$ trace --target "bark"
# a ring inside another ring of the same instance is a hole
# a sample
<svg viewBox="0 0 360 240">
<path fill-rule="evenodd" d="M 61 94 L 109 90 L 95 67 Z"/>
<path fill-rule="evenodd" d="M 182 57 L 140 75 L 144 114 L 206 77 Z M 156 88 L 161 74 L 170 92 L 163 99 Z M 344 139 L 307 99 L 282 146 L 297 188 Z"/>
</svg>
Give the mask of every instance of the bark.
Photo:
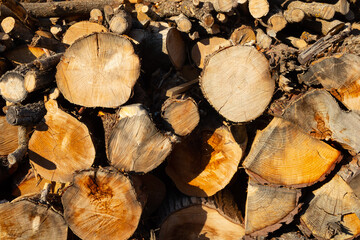
<svg viewBox="0 0 360 240">
<path fill-rule="evenodd" d="M 109 29 L 113 32 L 114 32 L 118 34 L 123 34 L 129 32 L 132 27 L 132 19 L 130 14 L 123 10 L 119 10 L 111 19 L 109 23 Z"/>
<path fill-rule="evenodd" d="M 12 17 L 7 17 L 1 21 L 1 27 L 5 33 L 9 34 L 12 38 L 20 39 L 26 41 L 26 42 L 30 42 L 33 36 L 34 35 L 32 31 L 24 25 L 18 20 Z"/>
<path fill-rule="evenodd" d="M 9 124 L 16 126 L 20 125 L 23 126 L 30 126 L 38 124 L 43 118 L 45 116 L 46 112 L 44 102 L 40 101 L 41 102 L 27 104 L 25 105 L 17 105 L 9 106 L 6 115 L 6 119 Z"/>
</svg>

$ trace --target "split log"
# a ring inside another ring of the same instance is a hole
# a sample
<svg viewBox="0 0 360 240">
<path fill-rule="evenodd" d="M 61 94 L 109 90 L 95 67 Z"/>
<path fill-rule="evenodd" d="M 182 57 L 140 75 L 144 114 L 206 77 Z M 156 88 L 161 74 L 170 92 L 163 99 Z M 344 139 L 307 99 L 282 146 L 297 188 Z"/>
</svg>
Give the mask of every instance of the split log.
<svg viewBox="0 0 360 240">
<path fill-rule="evenodd" d="M 246 133 L 244 125 L 235 137 L 229 127 L 221 125 L 214 128 L 200 130 L 195 131 L 180 143 L 175 146 L 168 159 L 168 164 L 166 168 L 166 173 L 172 180 L 180 191 L 190 196 L 206 197 L 211 196 L 225 187 L 230 181 L 235 173 L 246 148 Z M 237 137 L 244 140 L 240 143 L 235 142 Z"/>
<path fill-rule="evenodd" d="M 191 133 L 199 123 L 200 117 L 197 105 L 195 101 L 190 97 L 173 97 L 168 99 L 163 103 L 161 111 L 162 111 L 162 116 L 165 121 L 170 125 L 174 132 L 176 134 L 180 136 L 185 136 Z"/>
<path fill-rule="evenodd" d="M 78 236 L 83 239 L 98 239 L 102 238 L 109 239 L 128 239 L 137 228 L 143 208 L 146 202 L 146 196 L 141 189 L 141 182 L 135 178 L 129 178 L 114 170 L 108 169 L 96 169 L 90 170 L 82 171 L 74 176 L 73 184 L 65 192 L 62 197 L 62 202 L 64 209 L 64 217 L 71 230 Z"/>
<path fill-rule="evenodd" d="M 307 208 L 300 218 L 302 228 L 300 228 L 305 234 L 309 233 L 317 238 L 328 239 L 350 239 L 360 235 L 360 199 L 356 197 L 349 185 L 339 176 L 335 175 L 332 180 L 313 192 L 314 196 L 311 200 Z"/>
<path fill-rule="evenodd" d="M 131 30 L 132 24 L 132 20 L 131 15 L 124 10 L 120 10 L 115 13 L 115 14 L 111 19 L 109 23 L 109 29 L 113 32 L 117 33 L 118 34 L 122 34 L 126 33 Z"/>
<path fill-rule="evenodd" d="M 107 152 L 110 164 L 120 170 L 128 172 L 141 172 L 146 173 L 152 170 L 161 164 L 170 153 L 172 148 L 171 139 L 160 132 L 150 118 L 146 109 L 140 104 L 131 105 L 122 107 L 119 112 L 119 119 L 111 133 L 108 143 Z"/>
<path fill-rule="evenodd" d="M 47 204 L 41 204 L 33 200 L 24 198 L 8 203 L 0 204 L 0 213 L 2 217 L 0 224 L 0 239 L 43 239 L 66 240 L 68 233 L 68 227 L 62 215 L 61 215 Z"/>
<path fill-rule="evenodd" d="M 333 18 L 335 14 L 335 9 L 334 5 L 323 3 L 316 2 L 312 2 L 308 3 L 299 1 L 293 1 L 288 5 L 288 9 L 300 9 L 306 14 L 314 17 L 318 17 L 324 19 L 329 20 Z"/>
<path fill-rule="evenodd" d="M 304 131 L 314 137 L 319 139 L 330 140 L 337 142 L 352 153 L 358 153 L 360 150 L 360 131 L 357 126 L 360 124 L 360 116 L 353 112 L 346 112 L 342 110 L 334 98 L 325 90 L 319 90 L 315 89 L 309 91 L 304 94 L 299 96 L 286 107 L 279 112 L 275 113 L 275 115 L 279 116 L 299 126 Z"/>
<path fill-rule="evenodd" d="M 269 11 L 269 4 L 268 0 L 249 0 L 248 7 L 249 7 L 249 11 L 252 17 L 253 17 L 256 19 L 263 17 L 267 15 Z"/>
<path fill-rule="evenodd" d="M 140 74 L 140 62 L 139 57 L 135 54 L 133 46 L 129 40 L 121 36 L 109 33 L 94 33 L 77 41 L 68 48 L 57 67 L 56 80 L 58 88 L 66 99 L 75 104 L 87 107 L 107 107 L 114 108 L 124 103 L 129 99 L 132 89 Z M 85 67 L 89 71 L 82 71 Z M 88 96 L 91 92 L 91 97 Z"/>
<path fill-rule="evenodd" d="M 212 55 L 204 68 L 199 82 L 204 95 L 209 102 L 222 116 L 231 121 L 236 122 L 244 122 L 253 120 L 262 114 L 272 98 L 275 86 L 274 80 L 270 77 L 269 64 L 266 58 L 259 52 L 255 48 L 246 46 L 237 46 L 227 48 Z"/>
<path fill-rule="evenodd" d="M 66 1 L 55 2 L 23 3 L 22 5 L 30 15 L 36 18 L 62 17 L 78 16 L 81 17 L 87 16 L 88 17 L 91 10 L 95 8 L 102 9 L 106 5 L 110 5 L 116 7 L 123 3 L 123 0 L 104 0 L 100 1 Z M 3 6 L 0 9 L 2 15 L 7 16 L 11 14 L 8 9 Z"/>
<path fill-rule="evenodd" d="M 0 116 L 0 156 L 5 156 L 15 151 L 18 146 L 18 128 L 9 124 L 4 116 Z"/>
<path fill-rule="evenodd" d="M 256 236 L 265 236 L 281 227 L 285 223 L 287 224 L 294 220 L 294 215 L 298 212 L 300 207 L 299 200 L 301 193 L 299 189 L 281 188 L 277 188 L 258 184 L 250 178 L 248 184 L 245 217 L 245 234 L 253 237 Z"/>
<path fill-rule="evenodd" d="M 187 197 L 181 194 L 168 196 L 168 198 L 163 205 L 160 214 L 164 219 L 160 227 L 159 240 L 165 240 L 190 239 L 220 239 L 224 240 L 237 239 L 241 239 L 244 235 L 243 218 L 242 220 L 241 214 L 236 205 L 229 192 L 220 192 L 213 197 L 203 198 Z"/>
<path fill-rule="evenodd" d="M 341 13 L 343 15 L 347 15 L 349 13 L 350 9 L 350 2 L 349 4 L 348 0 L 338 0 L 338 2 L 334 5 L 335 11 Z"/>
<path fill-rule="evenodd" d="M 62 42 L 69 45 L 72 45 L 76 40 L 81 38 L 87 35 L 94 33 L 108 32 L 108 29 L 101 25 L 100 24 L 87 21 L 82 21 L 76 23 L 69 27 L 65 33 L 63 37 L 63 38 Z"/>
<path fill-rule="evenodd" d="M 34 35 L 30 29 L 29 29 L 18 20 L 12 17 L 7 17 L 1 21 L 1 27 L 5 33 L 9 34 L 12 38 L 20 39 L 26 41 L 26 42 L 30 42 L 33 36 Z"/>
<path fill-rule="evenodd" d="M 29 94 L 38 90 L 48 87 L 51 83 L 55 82 L 55 73 L 53 70 L 56 65 L 60 60 L 62 54 L 56 54 L 46 58 L 40 59 L 36 59 L 30 63 L 23 65 L 19 66 L 13 70 L 6 73 L 0 78 L 0 89 L 2 97 L 6 100 L 12 102 L 16 103 L 21 102 L 26 99 Z"/>
<path fill-rule="evenodd" d="M 244 25 L 242 25 L 242 26 L 234 30 L 231 35 L 229 40 L 231 41 L 233 45 L 238 45 L 236 44 L 242 45 L 254 43 L 256 42 L 256 37 L 254 32 L 252 28 L 248 26 Z"/>
<path fill-rule="evenodd" d="M 262 183 L 292 187 L 305 187 L 325 179 L 325 177 L 334 167 L 336 163 L 342 159 L 341 153 L 337 150 L 323 142 L 316 139 L 303 132 L 295 125 L 289 122 L 279 118 L 275 118 L 265 129 L 257 133 L 250 151 L 243 164 L 248 174 L 258 181 Z"/>
<path fill-rule="evenodd" d="M 300 50 L 305 49 L 308 45 L 306 41 L 302 39 L 294 37 L 287 37 L 286 40 L 288 40 L 292 46 Z"/>
<path fill-rule="evenodd" d="M 227 40 L 223 38 L 217 37 L 211 37 L 213 38 L 209 38 L 203 39 L 199 41 L 192 47 L 191 54 L 192 59 L 196 65 L 200 68 L 204 68 L 205 59 L 210 55 L 222 48 L 227 47 L 231 45 L 230 41 Z"/>
<path fill-rule="evenodd" d="M 72 175 L 75 171 L 89 168 L 93 163 L 95 156 L 95 149 L 88 130 L 86 126 L 75 118 L 59 109 L 56 100 L 50 100 L 45 105 L 47 112 L 45 116 L 45 121 L 38 124 L 35 131 L 31 137 L 29 144 L 29 158 L 33 166 L 40 175 L 46 179 L 61 182 L 70 182 L 72 179 Z"/>
<path fill-rule="evenodd" d="M 338 55 L 328 58 L 321 59 L 314 63 L 305 74 L 299 76 L 299 81 L 311 86 L 320 84 L 349 109 L 357 113 L 360 113 L 360 97 L 359 93 L 360 83 L 360 57 L 352 54 L 344 54 L 342 55 Z"/>
</svg>

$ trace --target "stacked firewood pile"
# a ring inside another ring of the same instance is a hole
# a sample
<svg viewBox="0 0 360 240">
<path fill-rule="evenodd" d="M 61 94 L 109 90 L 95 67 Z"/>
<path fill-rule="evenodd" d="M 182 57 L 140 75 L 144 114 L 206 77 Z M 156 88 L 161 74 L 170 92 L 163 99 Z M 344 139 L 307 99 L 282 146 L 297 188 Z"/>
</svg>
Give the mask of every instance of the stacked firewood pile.
<svg viewBox="0 0 360 240">
<path fill-rule="evenodd" d="M 0 136 L 0 239 L 230 239 L 353 239 L 360 235 L 360 109 L 360 4 L 357 0 L 316 1 L 238 0 L 130 0 L 18 2 L 14 0 L 0 0 L 1 21 L 0 44 L 0 91 L 1 95 Z"/>
</svg>

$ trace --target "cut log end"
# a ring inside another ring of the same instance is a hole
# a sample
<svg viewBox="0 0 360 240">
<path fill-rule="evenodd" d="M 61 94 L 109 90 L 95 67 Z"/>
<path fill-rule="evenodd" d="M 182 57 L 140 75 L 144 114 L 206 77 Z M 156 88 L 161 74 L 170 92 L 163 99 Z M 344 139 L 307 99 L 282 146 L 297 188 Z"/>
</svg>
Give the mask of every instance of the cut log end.
<svg viewBox="0 0 360 240">
<path fill-rule="evenodd" d="M 139 57 L 135 54 L 134 49 L 130 41 L 124 37 L 109 33 L 94 33 L 74 43 L 65 53 L 57 67 L 56 79 L 59 89 L 66 99 L 73 103 L 87 107 L 107 107 L 114 108 L 126 102 L 130 97 L 132 89 L 140 74 L 140 62 Z M 83 71 L 85 65 L 88 71 Z M 91 97 L 88 96 L 90 91 Z"/>
<path fill-rule="evenodd" d="M 116 171 L 103 169 L 93 170 L 83 171 L 75 175 L 72 186 L 69 187 L 62 196 L 62 203 L 64 207 L 64 216 L 70 227 L 76 235 L 83 239 L 97 239 L 101 238 L 112 239 L 128 239 L 133 233 L 137 227 L 141 216 L 143 207 L 146 202 L 146 197 L 140 190 L 141 182 L 134 181 Z"/>
<path fill-rule="evenodd" d="M 252 120 L 256 118 L 262 114 L 271 100 L 275 87 L 275 82 L 271 78 L 269 70 L 269 63 L 265 57 L 253 47 L 243 46 L 238 46 L 240 45 L 227 48 L 211 56 L 204 69 L 200 81 L 201 90 L 208 101 L 220 114 L 229 120 L 235 122 L 244 122 Z M 222 88 L 222 92 L 217 90 Z"/>
</svg>

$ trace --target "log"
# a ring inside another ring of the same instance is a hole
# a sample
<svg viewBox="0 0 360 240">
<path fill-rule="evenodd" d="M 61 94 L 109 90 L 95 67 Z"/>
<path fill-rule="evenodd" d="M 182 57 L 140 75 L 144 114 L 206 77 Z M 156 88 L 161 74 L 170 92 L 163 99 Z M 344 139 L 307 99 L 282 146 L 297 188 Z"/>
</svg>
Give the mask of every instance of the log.
<svg viewBox="0 0 360 240">
<path fill-rule="evenodd" d="M 131 105 L 125 106 L 120 109 L 118 117 L 119 118 L 118 122 L 112 130 L 109 139 L 107 149 L 107 154 L 111 165 L 120 170 L 130 172 L 146 173 L 152 170 L 162 163 L 172 150 L 172 145 L 169 137 L 166 136 L 160 132 L 152 121 L 146 109 L 140 104 L 135 104 Z"/>
<path fill-rule="evenodd" d="M 293 221 L 295 213 L 297 214 L 301 205 L 299 201 L 301 194 L 300 190 L 288 188 L 277 188 L 269 186 L 265 186 L 257 183 L 250 178 L 248 184 L 245 215 L 245 234 L 253 237 L 256 236 L 265 236 L 274 231 L 280 228 L 283 224 L 287 224 Z"/>
<path fill-rule="evenodd" d="M 339 176 L 335 175 L 332 180 L 313 192 L 314 197 L 311 200 L 307 208 L 300 218 L 301 224 L 304 229 L 300 228 L 305 234 L 308 231 L 317 238 L 330 239 L 348 239 L 356 237 L 360 234 L 360 221 L 359 217 L 360 211 L 360 199 L 356 197 L 349 185 Z"/>
<path fill-rule="evenodd" d="M 344 54 L 342 55 L 338 55 L 328 58 L 323 58 L 314 63 L 305 74 L 299 76 L 299 80 L 309 86 L 318 85 L 320 84 L 336 98 L 344 104 L 348 109 L 360 114 L 360 97 L 358 93 L 358 90 L 360 86 L 360 68 L 358 64 L 360 63 L 360 57 L 353 54 Z"/>
<path fill-rule="evenodd" d="M 233 8 L 237 6 L 237 0 L 204 0 L 204 2 L 208 2 L 212 3 L 213 7 L 214 7 L 215 11 L 220 12 L 230 12 Z"/>
<path fill-rule="evenodd" d="M 5 57 L 16 65 L 29 63 L 35 60 L 45 54 L 45 53 L 44 49 L 36 47 L 32 47 L 27 45 L 22 45 L 5 52 L 4 55 Z"/>
<path fill-rule="evenodd" d="M 68 48 L 57 67 L 56 80 L 59 89 L 66 99 L 75 104 L 87 107 L 102 107 L 115 108 L 126 102 L 130 97 L 132 89 L 140 74 L 140 62 L 139 57 L 135 54 L 134 49 L 130 41 L 123 37 L 109 33 L 94 33 L 77 41 Z M 84 67 L 90 71 L 83 71 Z M 87 97 L 90 91 L 91 98 Z M 121 66 L 116 63 L 122 62 Z"/>
<path fill-rule="evenodd" d="M 300 22 L 304 19 L 305 15 L 304 11 L 300 9 L 296 8 L 289 8 L 291 9 L 286 9 L 284 12 L 284 16 L 287 22 L 290 23 L 296 23 Z"/>
<path fill-rule="evenodd" d="M 205 97 L 209 102 L 222 116 L 231 121 L 236 122 L 244 122 L 253 120 L 262 114 L 272 98 L 275 86 L 274 80 L 270 78 L 269 67 L 269 63 L 265 57 L 253 47 L 243 46 L 238 46 L 240 45 L 227 48 L 211 56 L 204 68 L 199 82 L 202 91 Z M 236 64 L 234 61 L 236 58 Z"/>
<path fill-rule="evenodd" d="M 91 10 L 95 8 L 102 9 L 106 5 L 110 5 L 116 7 L 123 3 L 123 0 L 103 0 L 101 1 L 69 1 L 51 2 L 27 3 L 23 3 L 23 6 L 30 15 L 36 18 L 62 17 L 80 16 L 78 17 L 86 16 L 88 17 Z M 2 15 L 6 16 L 10 14 L 7 8 L 1 6 L 0 10 Z"/>
<path fill-rule="evenodd" d="M 12 17 L 7 17 L 1 21 L 1 27 L 5 33 L 9 34 L 12 38 L 20 39 L 27 42 L 30 42 L 33 36 L 34 35 L 30 29 L 29 29 L 18 20 Z"/>
<path fill-rule="evenodd" d="M 346 112 L 342 110 L 334 98 L 325 90 L 317 89 L 313 89 L 298 97 L 293 101 L 289 103 L 286 107 L 274 115 L 279 116 L 299 126 L 304 131 L 314 137 L 323 140 L 331 140 L 337 142 L 342 145 L 342 147 L 350 151 L 350 153 L 355 154 L 360 151 L 360 132 L 357 130 L 360 123 L 360 116 L 353 112 Z"/>
<path fill-rule="evenodd" d="M 210 55 L 222 48 L 227 47 L 231 45 L 230 41 L 226 39 L 218 37 L 211 37 L 213 38 L 209 38 L 203 39 L 197 42 L 192 48 L 191 53 L 191 57 L 197 67 L 202 68 L 204 67 L 205 59 Z"/>
<path fill-rule="evenodd" d="M 9 124 L 4 116 L 0 116 L 0 156 L 5 156 L 15 151 L 18 146 L 18 128 Z"/>
<path fill-rule="evenodd" d="M 243 219 L 231 195 L 227 192 L 220 192 L 213 197 L 205 198 L 188 197 L 178 194 L 173 194 L 168 197 L 161 209 L 160 214 L 164 219 L 161 224 L 159 236 L 159 240 L 195 239 L 220 239 L 224 240 L 237 239 L 241 239 L 244 235 Z"/>
<path fill-rule="evenodd" d="M 95 156 L 95 150 L 89 131 L 85 125 L 73 117 L 59 109 L 56 100 L 49 100 L 45 105 L 47 112 L 45 116 L 45 121 L 37 125 L 36 129 L 30 139 L 29 146 L 29 158 L 32 165 L 41 176 L 49 180 L 63 182 L 70 182 L 75 171 L 86 169 L 92 166 Z"/>
<path fill-rule="evenodd" d="M 324 3 L 314 2 L 307 3 L 299 1 L 293 1 L 288 5 L 288 9 L 300 9 L 306 14 L 311 16 L 329 20 L 333 18 L 335 14 L 335 9 L 334 5 Z"/>
<path fill-rule="evenodd" d="M 109 239 L 128 239 L 137 228 L 143 208 L 146 202 L 146 196 L 141 189 L 141 182 L 135 178 L 126 177 L 114 169 L 103 169 L 84 170 L 74 176 L 73 184 L 68 188 L 62 196 L 62 202 L 64 209 L 64 217 L 71 230 L 78 236 L 83 239 L 98 239 L 102 238 Z"/>
<path fill-rule="evenodd" d="M 93 33 L 108 32 L 108 29 L 101 25 L 100 24 L 87 21 L 82 21 L 74 24 L 70 26 L 64 34 L 62 42 L 69 45 L 72 45 L 76 40 Z"/>
<path fill-rule="evenodd" d="M 256 28 L 256 41 L 257 45 L 261 48 L 266 49 L 270 48 L 270 47 L 272 43 L 272 38 L 265 33 L 262 29 L 258 28 L 257 30 Z"/>
<path fill-rule="evenodd" d="M 42 120 L 46 113 L 46 111 L 43 100 L 38 102 L 32 103 L 31 103 L 24 105 L 17 105 L 9 106 L 7 111 L 6 114 L 6 119 L 9 124 L 16 126 L 20 125 L 21 126 L 32 126 L 37 124 Z"/>
<path fill-rule="evenodd" d="M 37 201 L 31 199 L 23 198 L 18 200 L 7 203 L 0 204 L 0 211 L 2 218 L 0 222 L 0 239 L 47 239 L 66 240 L 68 233 L 68 227 L 62 215 L 61 215 L 47 204 L 41 204 Z"/>
<path fill-rule="evenodd" d="M 65 187 L 69 186 L 69 184 L 58 183 L 56 182 L 52 182 L 49 180 L 43 178 L 35 173 L 34 169 L 30 168 L 24 177 L 19 179 L 19 181 L 16 181 L 12 187 L 12 191 L 11 195 L 14 197 L 27 196 L 39 194 L 41 193 L 45 186 L 45 184 L 50 184 L 51 186 L 49 190 L 49 194 L 53 196 L 60 196 L 62 193 Z"/>
<path fill-rule="evenodd" d="M 300 50 L 305 49 L 308 45 L 306 41 L 300 38 L 292 37 L 287 37 L 286 39 L 289 41 L 292 46 Z"/>
<path fill-rule="evenodd" d="M 162 118 L 170 125 L 174 133 L 180 136 L 185 136 L 191 133 L 199 123 L 200 117 L 198 109 L 197 104 L 193 98 L 189 97 L 173 97 L 168 99 L 163 103 L 161 111 Z"/>
<path fill-rule="evenodd" d="M 89 20 L 90 22 L 94 22 L 100 24 L 104 23 L 103 22 L 103 15 L 101 10 L 95 8 L 90 11 L 90 16 Z"/>
<path fill-rule="evenodd" d="M 233 135 L 229 127 L 219 124 L 219 126 L 199 129 L 191 134 L 180 143 L 175 146 L 168 159 L 168 163 L 165 170 L 167 174 L 172 180 L 180 191 L 185 194 L 191 196 L 204 197 L 211 196 L 225 187 L 230 181 L 235 173 L 246 148 L 246 132 L 243 125 L 236 136 Z M 238 143 L 236 142 L 237 137 L 244 140 Z"/>
<path fill-rule="evenodd" d="M 45 48 L 54 52 L 59 53 L 64 52 L 68 46 L 67 44 L 62 43 L 59 41 L 53 38 L 51 38 L 39 35 L 35 35 L 32 39 L 30 46 L 33 47 Z"/>
<path fill-rule="evenodd" d="M 115 14 L 111 19 L 109 23 L 109 29 L 113 32 L 114 32 L 118 34 L 124 34 L 128 32 L 129 32 L 132 27 L 132 20 L 131 15 L 124 10 L 120 10 L 115 13 Z"/>
<path fill-rule="evenodd" d="M 24 101 L 28 96 L 31 93 L 48 87 L 51 83 L 55 82 L 55 73 L 53 70 L 56 65 L 60 60 L 62 54 L 55 54 L 55 55 L 41 59 L 36 59 L 30 63 L 18 66 L 18 67 L 11 71 L 6 72 L 0 79 L 0 89 L 2 97 L 8 101 L 12 102 L 17 103 Z"/>
<path fill-rule="evenodd" d="M 236 44 L 243 45 L 254 43 L 256 42 L 256 38 L 255 34 L 253 30 L 250 26 L 242 25 L 242 26 L 234 30 L 231 35 L 229 40 L 231 41 L 233 45 L 238 45 Z"/>
<path fill-rule="evenodd" d="M 256 19 L 263 17 L 267 15 L 269 11 L 269 2 L 266 0 L 249 0 L 248 6 L 251 16 L 255 18 Z"/>
<path fill-rule="evenodd" d="M 265 129 L 257 133 L 249 153 L 243 163 L 247 173 L 255 179 L 262 183 L 273 185 L 279 185 L 291 187 L 305 187 L 325 179 L 325 176 L 333 170 L 336 163 L 342 159 L 341 153 L 332 147 L 304 133 L 295 125 L 280 118 L 275 118 Z"/>
<path fill-rule="evenodd" d="M 177 26 L 177 29 L 182 32 L 189 33 L 192 27 L 192 23 L 191 22 L 184 14 L 180 14 L 180 15 L 175 17 L 174 20 Z"/>
<path fill-rule="evenodd" d="M 15 0 L 1 0 L 0 3 L 4 5 L 12 11 L 21 22 L 31 29 L 35 29 L 38 24 L 39 24 L 37 19 L 33 18 L 19 2 Z"/>
</svg>

